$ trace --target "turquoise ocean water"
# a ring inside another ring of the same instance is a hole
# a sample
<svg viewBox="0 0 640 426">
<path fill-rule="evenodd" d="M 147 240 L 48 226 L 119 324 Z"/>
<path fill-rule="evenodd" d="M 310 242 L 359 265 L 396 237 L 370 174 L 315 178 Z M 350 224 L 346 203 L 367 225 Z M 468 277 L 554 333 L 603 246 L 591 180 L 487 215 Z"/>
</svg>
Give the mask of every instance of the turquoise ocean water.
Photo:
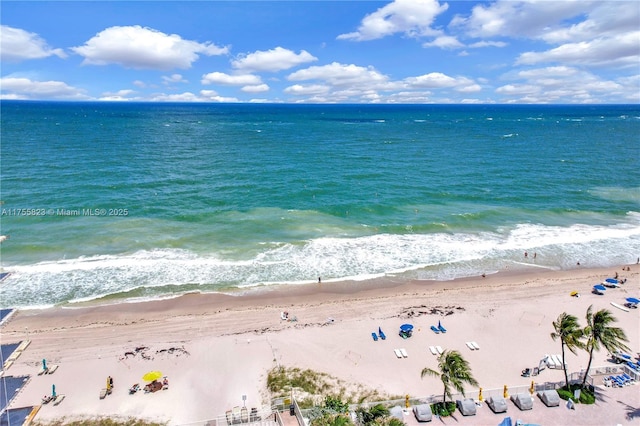
<svg viewBox="0 0 640 426">
<path fill-rule="evenodd" d="M 1 244 L 1 267 L 12 275 L 0 284 L 1 307 L 39 307 L 95 300 L 109 301 L 166 297 L 193 291 L 210 292 L 277 284 L 356 280 L 384 276 L 428 280 L 443 280 L 521 268 L 573 269 L 577 262 L 594 267 L 634 263 L 640 254 L 640 106 L 248 105 L 93 103 L 1 102 L 1 234 L 11 236 Z"/>
</svg>

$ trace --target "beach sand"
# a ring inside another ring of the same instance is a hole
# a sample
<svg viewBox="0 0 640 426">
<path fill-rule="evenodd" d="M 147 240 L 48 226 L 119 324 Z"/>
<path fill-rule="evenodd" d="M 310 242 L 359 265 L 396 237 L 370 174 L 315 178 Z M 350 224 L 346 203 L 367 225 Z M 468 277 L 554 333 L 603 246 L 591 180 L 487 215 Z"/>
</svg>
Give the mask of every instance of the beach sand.
<svg viewBox="0 0 640 426">
<path fill-rule="evenodd" d="M 275 366 L 307 368 L 337 377 L 350 388 L 377 390 L 389 398 L 426 397 L 443 393 L 440 379 L 419 376 L 423 367 L 437 368 L 437 361 L 428 346 L 459 350 L 469 362 L 485 396 L 501 394 L 503 386 L 527 388 L 533 379 L 538 383 L 564 381 L 563 371 L 546 369 L 534 378 L 521 378 L 521 369 L 536 367 L 544 354 L 559 354 L 561 343 L 551 340 L 552 322 L 565 311 L 578 317 L 582 326 L 588 306 L 610 309 L 628 336 L 632 356 L 640 351 L 640 308 L 627 312 L 613 307 L 610 302 L 624 303 L 626 297 L 640 297 L 640 266 L 630 264 L 630 272 L 617 268 L 562 271 L 530 270 L 523 273 L 505 273 L 445 282 L 402 282 L 386 279 L 369 282 L 344 282 L 257 289 L 240 295 L 192 294 L 161 301 L 19 311 L 2 329 L 3 344 L 29 339 L 31 344 L 5 374 L 33 376 L 14 399 L 10 408 L 37 405 L 55 383 L 57 393 L 67 395 L 59 406 L 44 405 L 35 418 L 40 420 L 87 415 L 133 416 L 179 424 L 196 423 L 221 416 L 235 406 L 259 407 L 271 404 L 266 389 L 266 373 Z M 511 404 L 508 415 L 540 424 L 639 424 L 640 404 L 638 385 L 620 389 L 603 389 L 603 398 L 593 406 L 581 406 L 576 410 L 546 408 L 537 400 L 532 411 L 520 412 Z M 168 377 L 170 389 L 147 394 L 140 392 L 129 396 L 128 388 L 135 383 L 145 384 L 141 376 L 155 369 Z M 437 421 L 449 424 L 498 424 L 504 416 L 491 414 L 486 407 L 480 407 L 478 416 L 471 418 L 456 417 Z M 600 296 L 591 293 L 592 287 L 617 271 L 627 283 Z M 583 351 L 566 356 L 570 373 L 586 368 L 588 357 Z M 42 358 L 59 367 L 53 375 L 37 375 Z M 593 366 L 613 366 L 605 349 L 595 355 Z M 114 392 L 103 400 L 98 397 L 109 375 L 114 379 Z M 414 324 L 413 337 L 403 340 L 397 333 L 403 323 Z M 435 335 L 429 328 L 440 320 L 448 333 Z M 380 326 L 388 338 L 374 342 L 371 336 Z M 404 348 L 409 357 L 398 359 L 393 349 Z M 464 343 L 475 340 L 481 349 L 472 351 Z M 283 310 L 298 321 L 281 320 Z M 470 397 L 477 397 L 477 388 L 468 388 Z M 572 290 L 579 290 L 581 297 L 570 297 Z M 407 424 L 416 423 L 412 416 L 407 416 Z"/>
</svg>

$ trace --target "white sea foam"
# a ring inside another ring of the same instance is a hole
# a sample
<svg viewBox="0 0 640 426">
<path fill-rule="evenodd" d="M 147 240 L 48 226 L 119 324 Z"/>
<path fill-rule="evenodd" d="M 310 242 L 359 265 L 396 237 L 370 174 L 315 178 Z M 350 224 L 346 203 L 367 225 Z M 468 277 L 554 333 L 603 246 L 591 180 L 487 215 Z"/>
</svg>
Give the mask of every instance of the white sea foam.
<svg viewBox="0 0 640 426">
<path fill-rule="evenodd" d="M 294 244 L 268 244 L 252 259 L 230 259 L 217 254 L 199 254 L 183 249 L 144 250 L 129 254 L 92 256 L 11 267 L 12 275 L 2 286 L 0 295 L 3 305 L 11 307 L 42 306 L 66 302 L 77 303 L 117 294 L 134 299 L 169 297 L 189 291 L 217 291 L 232 287 L 238 288 L 287 283 L 292 284 L 314 282 L 319 276 L 326 282 L 341 280 L 361 280 L 388 275 L 403 275 L 410 278 L 444 280 L 480 274 L 487 271 L 521 267 L 533 262 L 532 256 L 523 261 L 523 252 L 536 253 L 535 266 L 553 269 L 574 268 L 577 261 L 590 266 L 606 266 L 634 262 L 640 250 L 640 214 L 630 213 L 626 224 L 603 226 L 577 224 L 566 227 L 528 224 L 483 233 L 382 234 L 350 238 L 324 237 Z"/>
</svg>

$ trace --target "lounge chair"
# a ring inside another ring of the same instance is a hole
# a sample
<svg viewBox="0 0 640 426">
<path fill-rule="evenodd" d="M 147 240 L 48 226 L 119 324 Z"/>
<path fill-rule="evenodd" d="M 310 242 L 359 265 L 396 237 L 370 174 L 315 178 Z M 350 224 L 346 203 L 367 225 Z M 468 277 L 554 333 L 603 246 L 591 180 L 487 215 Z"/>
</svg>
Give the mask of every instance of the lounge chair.
<svg viewBox="0 0 640 426">
<path fill-rule="evenodd" d="M 65 398 L 65 396 L 64 394 L 60 394 L 56 396 L 53 402 L 53 405 L 56 406 L 60 404 Z"/>
<path fill-rule="evenodd" d="M 413 406 L 413 412 L 415 417 L 417 421 L 422 422 L 430 422 L 432 419 L 432 414 L 431 409 L 429 404 L 422 404 Z"/>
<path fill-rule="evenodd" d="M 529 410 L 533 408 L 533 401 L 531 395 L 527 393 L 520 393 L 511 396 L 511 400 L 519 409 L 523 411 L 525 410 Z"/>
<path fill-rule="evenodd" d="M 495 396 L 492 396 L 487 399 L 487 404 L 494 413 L 503 413 L 507 411 L 508 407 L 506 401 L 503 397 L 499 396 L 493 397 Z"/>
<path fill-rule="evenodd" d="M 408 357 L 408 353 L 407 353 L 406 349 L 402 348 L 398 350 L 400 350 L 400 352 L 404 358 L 407 358 Z"/>
<path fill-rule="evenodd" d="M 102 388 L 99 395 L 99 399 L 104 399 L 107 395 L 108 394 L 108 390 L 106 388 Z"/>
<path fill-rule="evenodd" d="M 440 330 L 435 326 L 433 325 L 430 327 L 433 332 L 437 334 L 441 333 L 440 332 Z"/>
<path fill-rule="evenodd" d="M 475 350 L 475 348 L 471 342 L 465 342 L 466 346 L 471 350 Z"/>
<path fill-rule="evenodd" d="M 374 332 L 372 332 L 371 335 L 373 340 L 376 341 L 378 340 L 378 337 L 376 333 Z"/>
<path fill-rule="evenodd" d="M 478 342 L 473 341 L 471 342 L 470 342 L 474 348 L 475 350 L 479 350 L 480 348 L 478 344 L 476 343 Z"/>
<path fill-rule="evenodd" d="M 475 401 L 469 397 L 465 399 L 459 400 L 456 401 L 456 405 L 458 409 L 463 416 L 469 416 L 476 415 L 476 408 Z"/>
<path fill-rule="evenodd" d="M 397 358 L 402 358 L 403 356 L 400 350 L 398 349 L 394 349 L 394 352 Z"/>
<path fill-rule="evenodd" d="M 554 407 L 560 405 L 560 398 L 556 390 L 547 390 L 536 393 L 543 403 L 548 407 Z"/>
<path fill-rule="evenodd" d="M 379 328 L 378 332 L 380 339 L 384 340 L 386 339 L 386 335 L 383 332 L 379 326 Z"/>
<path fill-rule="evenodd" d="M 429 348 L 430 352 L 434 355 L 437 355 L 438 354 L 437 349 L 433 346 L 429 346 Z"/>
<path fill-rule="evenodd" d="M 129 394 L 134 394 L 141 389 L 138 383 L 136 383 L 130 388 L 129 389 Z"/>
<path fill-rule="evenodd" d="M 443 348 L 440 346 L 436 346 L 436 351 L 437 349 L 438 354 L 442 354 L 443 352 Z"/>
<path fill-rule="evenodd" d="M 448 331 L 441 325 L 439 325 L 438 328 L 441 333 L 445 333 Z"/>
<path fill-rule="evenodd" d="M 55 373 L 58 368 L 58 365 L 56 364 L 52 365 L 50 365 L 45 373 L 50 375 Z"/>
</svg>

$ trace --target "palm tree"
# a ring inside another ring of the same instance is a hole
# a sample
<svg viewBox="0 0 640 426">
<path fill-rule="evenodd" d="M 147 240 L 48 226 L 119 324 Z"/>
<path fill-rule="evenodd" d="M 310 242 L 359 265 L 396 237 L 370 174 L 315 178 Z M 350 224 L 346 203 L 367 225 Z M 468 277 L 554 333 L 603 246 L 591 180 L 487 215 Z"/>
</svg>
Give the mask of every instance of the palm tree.
<svg viewBox="0 0 640 426">
<path fill-rule="evenodd" d="M 588 365 L 583 378 L 582 387 L 585 387 L 587 376 L 592 362 L 594 350 L 600 350 L 601 345 L 611 353 L 620 350 L 629 351 L 630 349 L 623 343 L 628 341 L 625 332 L 620 328 L 611 326 L 611 324 L 618 321 L 608 309 L 602 309 L 593 314 L 591 305 L 588 309 L 586 315 L 587 325 L 584 330 L 584 334 L 587 339 L 585 347 L 589 354 L 589 358 Z"/>
<path fill-rule="evenodd" d="M 551 333 L 551 337 L 554 341 L 560 338 L 561 342 L 562 358 L 567 390 L 569 388 L 569 384 L 566 364 L 565 359 L 565 347 L 575 354 L 577 348 L 583 348 L 584 346 L 580 340 L 583 336 L 583 331 L 579 326 L 577 317 L 563 312 L 557 319 L 557 320 L 552 323 L 555 331 Z"/>
<path fill-rule="evenodd" d="M 443 405 L 446 401 L 446 397 L 452 398 L 451 391 L 452 387 L 464 396 L 464 383 L 477 387 L 478 383 L 472 375 L 469 364 L 458 351 L 452 350 L 445 350 L 438 358 L 438 371 L 428 368 L 424 368 L 421 372 L 421 379 L 428 375 L 440 378 L 444 386 L 443 399 Z"/>
</svg>

